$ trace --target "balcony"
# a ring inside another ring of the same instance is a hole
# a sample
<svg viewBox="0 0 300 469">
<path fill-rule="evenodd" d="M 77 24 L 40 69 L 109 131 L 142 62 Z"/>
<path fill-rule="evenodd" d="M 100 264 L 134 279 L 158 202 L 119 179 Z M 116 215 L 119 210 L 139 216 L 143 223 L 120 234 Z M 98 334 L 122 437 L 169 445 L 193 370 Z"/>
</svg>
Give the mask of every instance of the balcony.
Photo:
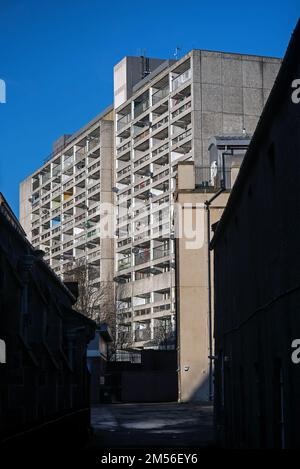
<svg viewBox="0 0 300 469">
<path fill-rule="evenodd" d="M 126 258 L 120 259 L 118 261 L 118 271 L 124 270 L 130 267 L 131 267 L 131 257 Z"/>
<path fill-rule="evenodd" d="M 100 139 L 97 137 L 89 137 L 88 140 L 88 149 L 87 151 L 89 152 L 96 148 L 100 143 Z"/>
<path fill-rule="evenodd" d="M 192 134 L 192 130 L 190 129 L 186 130 L 188 131 L 183 132 L 178 135 L 174 137 L 173 137 L 172 141 L 172 145 L 174 145 L 180 142 L 188 137 L 190 137 Z"/>
<path fill-rule="evenodd" d="M 192 76 L 191 69 L 188 69 L 180 75 L 173 79 L 172 84 L 172 91 L 174 91 L 185 83 L 189 80 L 190 80 Z"/>
<path fill-rule="evenodd" d="M 134 165 L 134 169 L 135 169 L 145 163 L 145 162 L 149 161 L 150 158 L 150 154 L 148 152 L 145 154 L 140 155 L 135 158 Z"/>
<path fill-rule="evenodd" d="M 169 89 L 167 88 L 163 89 L 160 89 L 155 92 L 152 96 L 152 106 L 156 105 L 157 104 L 162 100 L 167 97 L 169 93 Z"/>
<path fill-rule="evenodd" d="M 82 147 L 76 151 L 75 154 L 75 163 L 79 163 L 80 162 L 84 159 L 86 155 L 86 151 L 85 147 Z"/>
<path fill-rule="evenodd" d="M 85 191 L 81 193 L 75 197 L 75 203 L 76 203 L 85 198 Z M 72 200 L 68 202 L 63 206 L 65 207 L 69 206 L 69 202 L 71 203 L 74 201 Z"/>
<path fill-rule="evenodd" d="M 117 171 L 117 178 L 119 179 L 126 176 L 126 175 L 131 173 L 131 166 L 129 163 L 128 165 L 122 168 Z"/>
<path fill-rule="evenodd" d="M 151 313 L 151 307 L 145 307 L 147 308 L 137 309 L 135 307 L 134 312 L 134 317 L 149 316 Z"/>
<path fill-rule="evenodd" d="M 149 109 L 149 99 L 145 99 L 145 100 L 139 103 L 135 103 L 134 114 L 134 118 L 138 117 L 140 115 Z"/>
<path fill-rule="evenodd" d="M 131 114 L 129 113 L 126 115 L 125 115 L 117 121 L 117 132 L 121 131 L 122 129 L 128 125 L 131 121 Z"/>
<path fill-rule="evenodd" d="M 118 203 L 122 203 L 120 202 L 127 200 L 131 195 L 131 188 L 129 189 L 123 191 L 125 192 L 120 193 L 118 196 Z"/>
<path fill-rule="evenodd" d="M 168 123 L 168 115 L 164 117 L 153 125 L 152 126 L 152 134 L 158 129 L 162 127 L 163 126 Z"/>
<path fill-rule="evenodd" d="M 95 170 L 100 167 L 101 162 L 100 161 L 96 161 L 98 162 L 88 165 L 88 174 L 92 173 Z"/>
<path fill-rule="evenodd" d="M 135 185 L 134 190 L 135 195 L 136 193 L 141 191 L 143 190 L 150 185 L 151 180 L 149 178 L 145 180 L 144 180 L 139 183 Z"/>
<path fill-rule="evenodd" d="M 162 170 L 157 174 L 153 176 L 153 183 L 157 183 L 156 182 L 161 180 L 164 178 L 165 178 L 169 176 L 169 169 L 165 169 L 167 170 Z"/>
<path fill-rule="evenodd" d="M 172 120 L 176 118 L 185 112 L 191 109 L 191 100 L 188 100 L 188 101 L 173 112 L 172 113 Z M 191 96 L 187 97 L 190 98 L 190 97 Z"/>
<path fill-rule="evenodd" d="M 98 183 L 92 186 L 92 187 L 88 189 L 88 195 L 90 195 L 94 193 L 95 191 L 99 191 L 100 189 L 100 183 Z"/>
<path fill-rule="evenodd" d="M 135 266 L 137 266 L 145 263 L 150 261 L 150 249 L 148 249 L 140 252 L 135 255 Z"/>
<path fill-rule="evenodd" d="M 130 159 L 131 143 L 130 141 L 125 144 L 117 149 L 117 158 L 120 160 L 127 161 Z"/>
<path fill-rule="evenodd" d="M 170 251 L 169 248 L 159 246 L 154 248 L 153 249 L 153 260 L 161 259 L 162 258 L 166 257 L 170 255 Z"/>
<path fill-rule="evenodd" d="M 164 143 L 157 148 L 153 149 L 152 150 L 152 155 L 153 157 L 158 155 L 163 152 L 169 149 L 169 142 L 165 142 L 167 143 Z"/>
</svg>

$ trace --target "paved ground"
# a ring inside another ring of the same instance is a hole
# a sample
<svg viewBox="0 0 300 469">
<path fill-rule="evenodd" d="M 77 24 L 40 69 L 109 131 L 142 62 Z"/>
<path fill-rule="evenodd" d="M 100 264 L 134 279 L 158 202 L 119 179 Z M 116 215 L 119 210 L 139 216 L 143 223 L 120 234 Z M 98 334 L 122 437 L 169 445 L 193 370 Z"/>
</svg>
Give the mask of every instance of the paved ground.
<svg viewBox="0 0 300 469">
<path fill-rule="evenodd" d="M 153 404 L 113 404 L 100 406 L 92 409 L 92 423 L 94 430 L 94 436 L 88 449 L 105 448 L 170 447 L 211 447 L 213 439 L 212 426 L 212 406 L 207 405 L 195 404 L 161 403 Z"/>
</svg>

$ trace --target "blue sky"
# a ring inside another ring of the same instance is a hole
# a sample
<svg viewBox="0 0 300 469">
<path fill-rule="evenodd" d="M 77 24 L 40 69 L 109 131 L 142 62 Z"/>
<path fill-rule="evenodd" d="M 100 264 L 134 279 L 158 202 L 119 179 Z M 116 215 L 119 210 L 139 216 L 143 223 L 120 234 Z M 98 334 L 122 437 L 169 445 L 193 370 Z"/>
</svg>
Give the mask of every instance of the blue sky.
<svg viewBox="0 0 300 469">
<path fill-rule="evenodd" d="M 60 136 L 76 131 L 112 102 L 113 83 L 112 78 L 113 65 L 126 55 L 140 55 L 144 49 L 147 56 L 172 58 L 176 47 L 180 46 L 182 55 L 193 48 L 276 56 L 281 57 L 284 53 L 299 13 L 299 0 L 274 1 L 264 0 L 241 1 L 173 0 L 156 1 L 118 0 L 113 1 L 89 0 L 0 0 L 0 78 L 5 80 L 7 88 L 7 103 L 0 105 L 0 188 L 17 214 L 19 182 L 38 167 L 51 151 L 52 142 Z"/>
</svg>

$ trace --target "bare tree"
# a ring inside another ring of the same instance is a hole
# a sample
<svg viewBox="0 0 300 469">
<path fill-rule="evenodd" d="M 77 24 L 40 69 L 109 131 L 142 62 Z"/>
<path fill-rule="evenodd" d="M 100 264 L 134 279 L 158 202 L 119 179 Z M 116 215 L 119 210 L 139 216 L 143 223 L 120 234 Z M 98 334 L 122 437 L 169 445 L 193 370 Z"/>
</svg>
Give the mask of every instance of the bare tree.
<svg viewBox="0 0 300 469">
<path fill-rule="evenodd" d="M 118 353 L 116 352 L 125 351 L 131 348 L 132 344 L 131 325 L 123 322 L 123 312 L 124 308 L 122 306 L 122 302 L 115 301 L 114 315 L 115 315 L 117 325 L 115 335 L 114 333 L 113 341 L 110 345 L 110 352 L 109 356 L 111 360 Z"/>
<path fill-rule="evenodd" d="M 74 307 L 77 311 L 83 314 L 93 320 L 98 324 L 105 322 L 108 324 L 114 336 L 115 333 L 115 319 L 113 283 L 108 281 L 103 281 L 95 285 L 94 280 L 99 276 L 99 269 L 83 261 L 76 261 L 75 266 L 64 274 L 64 281 L 77 282 L 79 294 L 77 301 Z"/>
<path fill-rule="evenodd" d="M 157 320 L 154 329 L 154 341 L 155 345 L 162 349 L 166 350 L 174 347 L 175 345 L 175 331 L 170 320 Z"/>
</svg>

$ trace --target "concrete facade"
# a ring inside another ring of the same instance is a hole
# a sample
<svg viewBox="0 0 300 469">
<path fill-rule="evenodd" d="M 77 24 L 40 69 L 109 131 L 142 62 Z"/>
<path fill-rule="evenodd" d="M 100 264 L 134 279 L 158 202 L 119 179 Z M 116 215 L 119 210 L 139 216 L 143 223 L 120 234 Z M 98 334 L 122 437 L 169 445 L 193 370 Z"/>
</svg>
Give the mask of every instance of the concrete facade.
<svg viewBox="0 0 300 469">
<path fill-rule="evenodd" d="M 117 225 L 115 249 L 116 254 L 115 269 L 115 280 L 117 284 L 118 320 L 120 330 L 128 343 L 135 347 L 160 346 L 160 337 L 155 332 L 165 327 L 171 335 L 175 328 L 175 260 L 173 215 L 174 193 L 176 186 L 177 164 L 182 161 L 193 161 L 196 168 L 202 168 L 203 175 L 202 179 L 203 185 L 210 182 L 210 162 L 208 149 L 210 138 L 216 135 L 232 135 L 251 134 L 254 130 L 279 67 L 280 59 L 194 50 L 174 63 L 164 62 L 132 89 L 130 98 L 120 106 L 117 96 L 115 102 L 115 201 L 119 211 Z"/>
<path fill-rule="evenodd" d="M 299 274 L 300 250 L 299 244 L 300 230 L 299 218 L 300 208 L 299 190 L 300 182 L 300 98 L 294 80 L 300 80 L 300 23 L 298 23 L 277 78 L 252 140 L 225 210 L 216 230 L 213 242 L 215 265 L 215 323 L 216 361 L 216 382 L 215 411 L 217 436 L 222 445 L 232 448 L 299 448 L 300 441 L 299 432 L 300 409 L 299 404 L 300 381 L 299 352 L 293 342 L 300 337 L 299 303 L 300 299 Z"/>
<path fill-rule="evenodd" d="M 214 371 L 213 358 L 214 354 L 213 333 L 213 261 L 209 246 L 215 224 L 219 221 L 227 202 L 231 190 L 234 184 L 250 140 L 248 135 L 224 137 L 218 136 L 211 139 L 209 145 L 209 154 L 211 169 L 209 174 L 201 168 L 195 168 L 194 162 L 190 161 L 178 163 L 175 198 L 176 202 L 175 230 L 176 234 L 175 239 L 176 251 L 175 255 L 176 275 L 176 305 L 179 401 L 183 402 L 192 401 L 209 401 L 213 399 L 214 389 Z M 204 176 L 210 179 L 203 181 Z"/>
<path fill-rule="evenodd" d="M 103 235 L 100 221 L 100 217 L 113 201 L 111 189 L 113 184 L 113 113 L 110 107 L 75 134 L 63 139 L 63 145 L 56 145 L 52 154 L 45 164 L 22 182 L 20 186 L 20 220 L 33 246 L 46 252 L 44 258 L 58 275 L 63 278 L 79 263 L 88 264 L 92 276 L 90 280 L 91 285 L 97 289 L 106 285 L 105 301 L 113 304 L 113 239 Z"/>
<path fill-rule="evenodd" d="M 205 202 L 214 194 L 195 189 L 195 174 L 193 162 L 189 164 L 179 163 L 178 168 L 178 186 L 176 194 L 176 202 L 183 206 L 183 220 L 190 216 L 192 223 L 201 232 L 199 240 L 202 246 L 190 248 L 190 240 L 185 233 L 176 240 L 177 327 L 178 347 L 178 368 L 179 398 L 180 402 L 197 401 L 209 401 L 211 392 L 209 383 L 210 379 L 209 360 L 210 351 L 209 347 L 208 268 L 207 212 Z M 210 227 L 219 220 L 228 200 L 229 191 L 226 191 L 210 205 Z M 201 228 L 196 218 L 201 222 Z"/>
</svg>

